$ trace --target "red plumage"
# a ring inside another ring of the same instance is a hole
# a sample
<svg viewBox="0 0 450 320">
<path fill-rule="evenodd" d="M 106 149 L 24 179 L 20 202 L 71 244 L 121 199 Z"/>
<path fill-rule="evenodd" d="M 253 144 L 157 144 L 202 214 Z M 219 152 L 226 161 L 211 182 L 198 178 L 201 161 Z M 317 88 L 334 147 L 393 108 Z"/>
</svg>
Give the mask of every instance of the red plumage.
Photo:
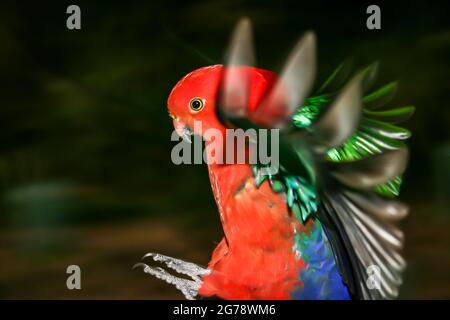
<svg viewBox="0 0 450 320">
<path fill-rule="evenodd" d="M 304 228 L 287 211 L 285 196 L 274 192 L 266 180 L 258 189 L 256 186 L 250 164 L 235 164 L 229 165 L 209 164 L 208 169 L 213 192 L 219 211 L 225 237 L 215 249 L 208 267 L 212 271 L 210 275 L 204 277 L 199 293 L 204 296 L 218 296 L 229 299 L 288 299 L 290 291 L 299 285 L 299 272 L 304 266 L 303 260 L 295 257 L 293 249 L 294 237 L 294 229 L 306 232 L 313 226 L 312 220 Z M 214 128 L 224 131 L 226 129 L 217 118 L 215 108 L 216 99 L 224 70 L 223 66 L 218 65 L 195 70 L 180 80 L 171 93 L 168 101 L 169 111 L 174 119 L 175 126 L 187 126 L 194 128 L 193 121 L 201 121 L 203 130 Z M 252 67 L 242 67 L 243 72 L 249 72 L 250 85 L 248 89 L 249 113 L 253 115 L 262 98 L 274 84 L 277 78 L 272 72 Z M 189 109 L 189 101 L 198 96 L 206 102 L 202 112 L 192 113 Z"/>
</svg>

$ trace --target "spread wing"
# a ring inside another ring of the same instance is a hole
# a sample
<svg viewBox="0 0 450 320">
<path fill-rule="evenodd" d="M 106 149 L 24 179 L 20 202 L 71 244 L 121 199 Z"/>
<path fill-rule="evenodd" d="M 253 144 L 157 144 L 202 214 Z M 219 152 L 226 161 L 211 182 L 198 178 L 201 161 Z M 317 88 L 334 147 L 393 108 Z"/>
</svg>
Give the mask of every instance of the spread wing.
<svg viewBox="0 0 450 320">
<path fill-rule="evenodd" d="M 401 253 L 404 239 L 403 234 L 396 226 L 396 222 L 406 216 L 408 210 L 406 206 L 390 198 L 398 195 L 402 174 L 407 166 L 408 150 L 404 142 L 411 135 L 408 131 L 393 124 L 406 119 L 411 115 L 415 108 L 409 107 L 375 111 L 391 100 L 396 85 L 390 84 L 368 94 L 364 94 L 372 84 L 378 66 L 374 64 L 361 72 L 347 82 L 343 87 L 332 93 L 322 93 L 309 98 L 304 106 L 297 111 L 293 118 L 294 122 L 299 129 L 307 132 L 307 140 L 312 152 L 317 175 L 320 206 L 315 215 L 322 221 L 331 244 L 345 282 L 355 297 L 366 299 L 390 299 L 398 296 L 398 289 L 402 282 L 402 272 L 406 265 Z M 370 284 L 373 269 L 376 268 L 378 285 Z M 298 139 L 297 133 L 292 135 L 293 140 Z"/>
<path fill-rule="evenodd" d="M 251 81 L 251 74 L 247 67 L 253 66 L 255 62 L 251 26 L 250 19 L 244 18 L 238 24 L 233 33 L 226 57 L 227 61 L 222 80 L 218 100 L 221 107 L 222 117 L 235 118 L 239 118 L 246 117 L 248 110 Z"/>
<path fill-rule="evenodd" d="M 318 213 L 319 218 L 327 222 L 327 230 L 345 278 L 358 297 L 366 299 L 390 299 L 398 296 L 398 289 L 402 282 L 402 272 L 406 265 L 401 253 L 404 240 L 403 234 L 395 224 L 409 213 L 407 207 L 399 202 L 389 199 L 398 195 L 401 182 L 401 176 L 407 166 L 408 150 L 404 142 L 411 135 L 408 131 L 393 124 L 408 118 L 415 111 L 413 107 L 398 108 L 379 111 L 374 109 L 382 107 L 392 98 L 396 87 L 395 82 L 371 93 L 364 95 L 376 71 L 376 64 L 363 71 L 362 78 L 356 79 L 359 84 L 359 93 L 353 96 L 347 95 L 338 116 L 334 109 L 348 89 L 344 88 L 333 102 L 318 112 L 317 119 L 308 129 L 315 143 L 319 145 L 317 157 L 323 163 L 321 199 L 322 205 Z M 379 272 L 379 286 L 373 287 L 369 282 L 370 271 L 374 266 Z M 353 118 L 356 112 L 360 120 L 350 123 L 336 118 Z M 331 129 L 335 134 L 326 135 Z M 303 113 L 301 108 L 298 114 Z M 327 138 L 323 139 L 324 132 Z M 335 141 L 337 136 L 342 137 Z M 354 108 L 355 103 L 359 108 Z"/>
<path fill-rule="evenodd" d="M 251 22 L 245 17 L 238 24 L 232 36 L 227 53 L 223 77 L 218 97 L 219 104 L 218 113 L 220 119 L 231 122 L 247 119 L 260 126 L 275 128 L 282 128 L 291 124 L 290 117 L 306 99 L 312 88 L 316 70 L 315 57 L 315 35 L 311 32 L 307 32 L 298 42 L 291 53 L 277 80 L 267 93 L 260 100 L 257 107 L 253 108 L 250 102 L 250 89 L 253 78 L 252 67 L 255 63 L 252 39 Z M 300 79 L 297 74 L 303 75 Z"/>
<path fill-rule="evenodd" d="M 224 121 L 256 126 L 282 129 L 284 153 L 280 154 L 281 170 L 276 176 L 261 177 L 257 168 L 254 170 L 257 184 L 268 178 L 274 191 L 286 193 L 287 205 L 303 222 L 310 218 L 321 220 L 329 239 L 343 279 L 353 296 L 360 299 L 396 298 L 402 280 L 401 276 L 406 264 L 400 253 L 403 245 L 403 234 L 395 224 L 409 212 L 406 206 L 392 199 L 398 195 L 402 174 L 406 167 L 408 152 L 404 141 L 410 136 L 409 132 L 395 124 L 408 118 L 413 113 L 414 107 L 382 109 L 394 95 L 397 84 L 393 83 L 367 94 L 376 77 L 377 65 L 372 65 L 349 79 L 349 63 L 343 63 L 314 95 L 310 94 L 315 73 L 315 36 L 308 32 L 294 49 L 281 73 L 280 78 L 265 95 L 255 110 L 248 109 L 248 89 L 251 84 L 251 77 L 243 71 L 226 73 L 220 92 L 220 106 L 217 111 Z M 246 19 L 238 25 L 232 40 L 228 66 L 253 66 L 250 24 Z M 286 158 L 302 163 L 310 177 L 294 175 L 285 162 Z M 368 272 L 376 268 L 380 286 L 371 284 Z"/>
</svg>

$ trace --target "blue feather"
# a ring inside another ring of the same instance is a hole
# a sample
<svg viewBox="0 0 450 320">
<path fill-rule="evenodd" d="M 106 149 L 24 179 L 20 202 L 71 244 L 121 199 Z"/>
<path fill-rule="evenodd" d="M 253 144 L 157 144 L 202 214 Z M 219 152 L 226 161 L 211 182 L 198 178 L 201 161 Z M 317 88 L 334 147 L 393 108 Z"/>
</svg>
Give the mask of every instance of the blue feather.
<svg viewBox="0 0 450 320">
<path fill-rule="evenodd" d="M 351 299 L 347 288 L 344 283 L 340 274 L 332 251 L 331 246 L 319 221 L 315 221 L 316 224 L 314 228 L 309 234 L 303 233 L 297 233 L 295 237 L 294 250 L 299 258 L 302 258 L 306 265 L 305 269 L 300 272 L 299 277 L 302 282 L 301 286 L 291 293 L 292 299 L 305 300 L 329 299 L 334 300 L 346 300 Z"/>
</svg>

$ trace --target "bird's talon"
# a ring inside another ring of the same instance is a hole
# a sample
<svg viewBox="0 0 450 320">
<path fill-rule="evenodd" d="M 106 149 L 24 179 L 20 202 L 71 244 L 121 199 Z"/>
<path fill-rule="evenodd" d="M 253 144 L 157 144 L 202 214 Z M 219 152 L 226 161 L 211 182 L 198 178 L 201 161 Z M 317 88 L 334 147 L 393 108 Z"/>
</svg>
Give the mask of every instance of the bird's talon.
<svg viewBox="0 0 450 320">
<path fill-rule="evenodd" d="M 209 274 L 210 270 L 200 267 L 199 265 L 156 253 L 148 253 L 141 259 L 152 257 L 153 261 L 163 263 L 170 269 L 180 274 L 189 276 L 192 280 L 175 276 L 171 274 L 162 267 L 152 267 L 142 262 L 134 264 L 133 268 L 142 267 L 144 272 L 175 286 L 179 290 L 182 292 L 186 299 L 193 300 L 202 284 L 201 276 Z"/>
</svg>

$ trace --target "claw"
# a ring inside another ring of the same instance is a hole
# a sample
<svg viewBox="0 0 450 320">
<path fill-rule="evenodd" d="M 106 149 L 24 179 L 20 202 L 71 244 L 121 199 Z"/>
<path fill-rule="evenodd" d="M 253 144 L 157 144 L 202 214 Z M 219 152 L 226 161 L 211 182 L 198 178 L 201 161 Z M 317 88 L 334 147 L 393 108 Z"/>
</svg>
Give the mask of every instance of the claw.
<svg viewBox="0 0 450 320">
<path fill-rule="evenodd" d="M 209 274 L 210 270 L 203 268 L 199 265 L 156 253 L 147 253 L 142 259 L 150 257 L 156 262 L 162 262 L 169 268 L 180 274 L 186 275 L 192 278 L 192 280 L 174 276 L 161 267 L 152 267 L 144 263 L 138 263 L 133 266 L 133 269 L 137 267 L 143 267 L 145 273 L 155 276 L 155 277 L 175 286 L 179 290 L 181 291 L 187 300 L 194 300 L 197 295 L 198 291 L 202 284 L 201 276 Z"/>
<path fill-rule="evenodd" d="M 156 262 L 160 262 L 165 263 L 167 267 L 181 274 L 187 275 L 195 280 L 200 280 L 199 276 L 207 275 L 210 271 L 196 264 L 171 257 L 156 253 L 149 253 L 144 255 L 143 259 L 150 257 Z"/>
</svg>

